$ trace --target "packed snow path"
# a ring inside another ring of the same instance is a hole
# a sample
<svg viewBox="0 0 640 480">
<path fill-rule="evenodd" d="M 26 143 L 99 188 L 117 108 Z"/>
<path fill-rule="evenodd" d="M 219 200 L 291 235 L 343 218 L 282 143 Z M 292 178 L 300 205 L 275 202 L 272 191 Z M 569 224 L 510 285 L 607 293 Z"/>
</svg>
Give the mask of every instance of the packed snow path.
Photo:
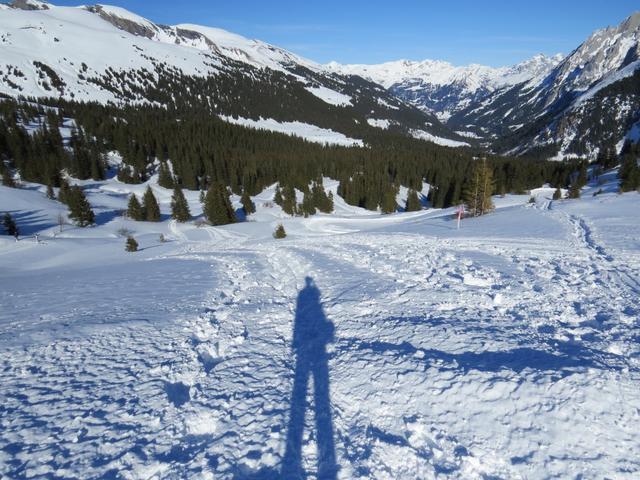
<svg viewBox="0 0 640 480">
<path fill-rule="evenodd" d="M 302 471 L 310 478 L 637 478 L 640 474 L 640 358 L 638 345 L 640 248 L 619 238 L 598 205 L 588 212 L 565 204 L 545 209 L 513 207 L 483 219 L 466 221 L 459 233 L 453 221 L 430 213 L 358 220 L 324 218 L 299 221 L 307 230 L 283 240 L 254 240 L 225 229 L 210 229 L 210 237 L 196 242 L 176 224 L 169 225 L 177 241 L 130 256 L 121 251 L 121 242 L 94 247 L 105 260 L 98 266 L 14 268 L 2 276 L 0 327 L 0 474 L 12 478 L 201 478 L 244 479 L 293 478 Z M 43 245 L 31 247 L 23 255 L 45 255 Z M 294 384 L 306 382 L 306 403 Z M 626 233 L 637 239 L 638 224 Z M 294 339 L 294 323 L 303 329 Z"/>
</svg>

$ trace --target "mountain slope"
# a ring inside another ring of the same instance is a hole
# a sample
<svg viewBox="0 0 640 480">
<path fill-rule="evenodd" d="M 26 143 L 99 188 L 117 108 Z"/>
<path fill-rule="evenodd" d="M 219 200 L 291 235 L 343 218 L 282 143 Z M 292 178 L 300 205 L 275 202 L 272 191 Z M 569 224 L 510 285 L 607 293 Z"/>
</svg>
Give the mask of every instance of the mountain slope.
<svg viewBox="0 0 640 480">
<path fill-rule="evenodd" d="M 441 120 L 446 120 L 454 113 L 477 102 L 489 94 L 506 86 L 511 86 L 527 81 L 543 78 L 562 60 L 563 56 L 559 54 L 553 57 L 538 55 L 529 60 L 511 67 L 495 68 L 481 65 L 455 66 L 447 62 L 428 60 L 418 62 L 404 60 L 376 65 L 343 65 L 333 62 L 326 67 L 336 72 L 359 75 L 382 85 L 404 100 L 426 111 L 435 113 Z"/>
<path fill-rule="evenodd" d="M 602 146 L 621 146 L 622 142 L 640 118 L 640 89 L 636 73 L 640 66 L 640 12 L 629 17 L 617 27 L 610 27 L 597 31 L 540 81 L 531 81 L 495 92 L 481 102 L 454 114 L 448 123 L 454 128 L 464 125 L 473 125 L 495 139 L 502 138 L 495 145 L 497 150 L 518 153 L 541 149 L 560 158 L 566 155 L 584 155 L 592 157 L 598 154 Z"/>
<path fill-rule="evenodd" d="M 61 7 L 32 0 L 24 0 L 0 11 L 0 93 L 11 96 L 48 97 L 122 105 L 148 103 L 168 106 L 205 108 L 216 114 L 257 120 L 261 117 L 284 122 L 300 122 L 336 131 L 358 140 L 381 132 L 366 120 L 387 120 L 391 130 L 407 134 L 416 130 L 425 131 L 437 139 L 464 140 L 447 130 L 435 117 L 406 104 L 378 85 L 357 77 L 343 76 L 328 71 L 321 66 L 284 50 L 256 40 L 250 40 L 219 29 L 190 25 L 166 26 L 156 24 L 123 9 L 109 6 Z"/>
</svg>

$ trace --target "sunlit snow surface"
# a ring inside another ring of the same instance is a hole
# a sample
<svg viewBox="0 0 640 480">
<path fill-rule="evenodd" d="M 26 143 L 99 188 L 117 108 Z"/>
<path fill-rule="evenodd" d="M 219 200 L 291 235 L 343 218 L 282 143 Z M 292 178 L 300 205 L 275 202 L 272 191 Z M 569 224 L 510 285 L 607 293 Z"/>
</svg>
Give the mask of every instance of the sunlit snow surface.
<svg viewBox="0 0 640 480">
<path fill-rule="evenodd" d="M 0 209 L 12 211 L 25 235 L 19 242 L 0 235 L 0 475 L 9 478 L 281 478 L 282 467 L 339 479 L 490 478 L 639 478 L 640 363 L 638 342 L 640 278 L 640 194 L 613 194 L 613 184 L 604 185 L 605 194 L 591 197 L 597 186 L 586 188 L 582 200 L 551 202 L 552 189 L 535 190 L 536 204 L 528 204 L 528 196 L 497 197 L 498 211 L 484 218 L 464 220 L 458 231 L 450 209 L 381 216 L 346 205 L 336 196 L 336 215 L 291 219 L 271 204 L 273 187 L 254 199 L 259 211 L 246 222 L 218 228 L 176 224 L 168 220 L 170 192 L 154 185 L 165 220 L 158 224 L 128 222 L 120 216 L 130 191 L 143 192 L 145 187 L 109 182 L 83 182 L 101 225 L 83 230 L 68 226 L 54 236 L 60 204 L 45 199 L 44 188 L 29 184 L 19 191 L 0 187 Z M 294 374 L 310 375 L 307 402 L 292 393 Z M 119 228 L 131 229 L 143 250 L 125 254 Z M 283 222 L 289 237 L 278 242 L 270 236 L 277 223 Z M 197 192 L 187 192 L 194 214 L 200 215 Z M 289 413 L 306 411 L 303 424 Z M 299 328 L 294 349 L 294 321 Z M 300 440 L 291 431 L 304 430 Z M 335 192 L 336 182 L 325 183 Z"/>
<path fill-rule="evenodd" d="M 258 120 L 249 119 L 241 117 L 221 116 L 222 119 L 228 122 L 251 128 L 264 130 L 286 134 L 292 136 L 296 136 L 310 142 L 329 145 L 350 146 L 364 146 L 364 141 L 350 138 L 341 133 L 328 129 L 321 128 L 317 126 L 302 122 L 296 121 L 289 122 L 285 121 L 281 122 L 273 119 L 267 119 L 261 118 Z"/>
</svg>

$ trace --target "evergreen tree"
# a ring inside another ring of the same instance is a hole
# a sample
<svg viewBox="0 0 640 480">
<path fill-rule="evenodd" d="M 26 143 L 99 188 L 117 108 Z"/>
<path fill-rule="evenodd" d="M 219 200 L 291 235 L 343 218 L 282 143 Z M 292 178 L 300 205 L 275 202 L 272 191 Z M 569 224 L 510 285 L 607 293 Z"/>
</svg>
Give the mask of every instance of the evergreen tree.
<svg viewBox="0 0 640 480">
<path fill-rule="evenodd" d="M 206 196 L 206 192 L 204 190 L 200 190 L 199 199 L 200 204 L 203 205 L 204 205 Z"/>
<path fill-rule="evenodd" d="M 331 191 L 328 196 L 321 182 L 319 181 L 313 184 L 311 192 L 312 192 L 313 202 L 314 206 L 320 211 L 324 213 L 330 213 L 334 210 L 333 200 L 333 196 Z"/>
<path fill-rule="evenodd" d="M 286 237 L 287 235 L 283 225 L 279 224 L 276 228 L 273 235 L 275 239 L 282 239 Z"/>
<path fill-rule="evenodd" d="M 278 205 L 282 206 L 283 204 L 283 199 L 281 190 L 279 184 L 276 188 L 276 190 L 274 196 L 274 202 Z"/>
<path fill-rule="evenodd" d="M 485 158 L 481 161 L 478 161 L 474 164 L 464 192 L 464 200 L 466 205 L 466 209 L 470 216 L 480 216 L 490 212 L 494 207 L 491 196 L 493 192 L 493 173 Z"/>
<path fill-rule="evenodd" d="M 144 194 L 143 199 L 142 209 L 144 213 L 144 220 L 151 222 L 159 222 L 161 218 L 160 209 L 156 198 L 150 186 L 148 186 Z"/>
<path fill-rule="evenodd" d="M 288 214 L 294 216 L 297 212 L 297 199 L 295 189 L 292 185 L 287 185 L 283 188 L 282 195 L 282 201 L 281 206 L 284 212 Z"/>
<path fill-rule="evenodd" d="M 208 221 L 213 225 L 223 225 L 236 222 L 236 217 L 229 198 L 229 193 L 226 187 L 220 183 L 213 183 L 207 192 L 204 204 L 204 214 Z"/>
<path fill-rule="evenodd" d="M 76 222 L 77 225 L 81 227 L 85 227 L 95 223 L 95 215 L 84 193 L 81 188 L 77 186 L 71 187 L 67 196 L 67 204 L 69 208 L 69 217 Z"/>
<path fill-rule="evenodd" d="M 159 169 L 158 184 L 160 186 L 169 189 L 174 189 L 175 182 L 167 163 L 165 161 L 161 161 Z"/>
<path fill-rule="evenodd" d="M 325 213 L 330 213 L 334 211 L 334 197 L 332 192 L 328 192 L 327 198 L 326 209 L 320 209 Z"/>
<path fill-rule="evenodd" d="M 580 167 L 577 178 L 576 178 L 575 182 L 577 187 L 581 188 L 587 185 L 588 181 L 587 165 L 583 162 Z"/>
<path fill-rule="evenodd" d="M 255 213 L 256 209 L 255 205 L 248 193 L 246 189 L 245 189 L 241 197 L 241 204 L 242 204 L 245 215 L 247 216 L 253 213 Z"/>
<path fill-rule="evenodd" d="M 558 186 L 553 195 L 553 200 L 558 200 L 562 199 L 562 191 L 560 187 L 559 188 Z"/>
<path fill-rule="evenodd" d="M 305 192 L 303 197 L 302 208 L 301 206 L 302 214 L 306 217 L 316 214 L 316 208 L 314 204 L 314 200 L 311 192 Z"/>
<path fill-rule="evenodd" d="M 631 153 L 625 154 L 619 171 L 620 183 L 620 192 L 628 192 L 638 190 L 640 187 L 640 170 L 636 156 Z"/>
<path fill-rule="evenodd" d="M 131 193 L 128 204 L 127 211 L 127 216 L 131 219 L 135 221 L 143 221 L 145 218 L 143 209 L 136 195 Z"/>
<path fill-rule="evenodd" d="M 173 193 L 171 202 L 172 218 L 179 222 L 186 222 L 191 219 L 191 215 L 188 203 L 186 199 L 180 186 L 176 184 Z"/>
<path fill-rule="evenodd" d="M 380 205 L 381 211 L 386 214 L 392 213 L 397 210 L 396 193 L 395 187 L 391 186 L 391 188 L 388 188 L 384 191 Z"/>
<path fill-rule="evenodd" d="M 407 197 L 405 210 L 408 212 L 417 211 L 421 210 L 422 208 L 418 195 L 416 191 L 412 189 L 410 189 Z"/>
<path fill-rule="evenodd" d="M 568 198 L 573 199 L 577 199 L 581 197 L 581 188 L 582 188 L 577 178 L 571 183 L 571 184 L 569 188 L 568 197 Z"/>
<path fill-rule="evenodd" d="M 64 177 L 60 181 L 60 188 L 58 194 L 58 199 L 61 203 L 68 204 L 68 200 L 70 191 L 70 186 L 68 182 Z"/>
<path fill-rule="evenodd" d="M 17 239 L 19 235 L 19 230 L 14 220 L 8 212 L 4 214 L 3 221 L 3 225 L 7 234 L 13 236 Z"/>
<path fill-rule="evenodd" d="M 126 240 L 125 249 L 128 252 L 136 252 L 138 249 L 138 242 L 132 236 L 128 236 Z"/>
<path fill-rule="evenodd" d="M 606 170 L 611 169 L 617 165 L 617 158 L 615 154 L 613 149 L 609 146 L 601 146 L 598 153 L 597 162 Z M 623 147 L 623 152 L 625 151 L 626 143 Z"/>
<path fill-rule="evenodd" d="M 2 185 L 12 188 L 16 187 L 15 181 L 9 169 L 4 164 L 0 155 L 0 175 L 2 175 Z"/>
<path fill-rule="evenodd" d="M 47 186 L 46 191 L 46 195 L 48 199 L 55 200 L 56 197 L 55 194 L 53 187 L 51 183 L 48 183 Z"/>
</svg>

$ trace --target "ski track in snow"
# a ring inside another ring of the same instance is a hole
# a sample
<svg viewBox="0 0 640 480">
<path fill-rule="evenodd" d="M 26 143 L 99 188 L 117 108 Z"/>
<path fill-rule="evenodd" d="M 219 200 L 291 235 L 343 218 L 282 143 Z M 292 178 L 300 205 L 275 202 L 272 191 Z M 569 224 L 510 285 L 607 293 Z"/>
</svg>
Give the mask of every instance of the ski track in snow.
<svg viewBox="0 0 640 480">
<path fill-rule="evenodd" d="M 637 423 L 640 418 L 638 331 L 639 322 L 637 264 L 625 262 L 599 241 L 597 232 L 583 216 L 553 208 L 549 202 L 528 212 L 568 232 L 562 241 L 546 242 L 524 236 L 485 238 L 428 236 L 411 232 L 425 220 L 413 220 L 367 232 L 294 238 L 258 243 L 224 228 L 201 229 L 211 240 L 191 241 L 178 224 L 169 223 L 169 232 L 179 240 L 172 248 L 136 264 L 131 270 L 114 269 L 87 291 L 80 287 L 87 277 L 80 274 L 76 284 L 61 284 L 55 276 L 28 279 L 49 287 L 47 299 L 67 298 L 58 319 L 40 315 L 41 326 L 83 325 L 87 333 L 67 334 L 63 328 L 56 340 L 1 344 L 0 474 L 12 478 L 50 477 L 115 478 L 278 478 L 284 451 L 296 358 L 292 350 L 292 329 L 297 297 L 309 275 L 319 287 L 324 314 L 335 327 L 335 341 L 328 346 L 332 417 L 339 478 L 565 478 L 569 476 L 635 478 L 639 472 Z M 311 388 L 302 447 L 305 471 L 314 479 L 318 468 Z M 30 311 L 37 297 L 22 278 L 20 285 L 0 297 L 10 312 Z M 2 321 L 0 338 L 10 338 L 16 326 Z M 189 295 L 174 286 L 189 285 Z"/>
</svg>

